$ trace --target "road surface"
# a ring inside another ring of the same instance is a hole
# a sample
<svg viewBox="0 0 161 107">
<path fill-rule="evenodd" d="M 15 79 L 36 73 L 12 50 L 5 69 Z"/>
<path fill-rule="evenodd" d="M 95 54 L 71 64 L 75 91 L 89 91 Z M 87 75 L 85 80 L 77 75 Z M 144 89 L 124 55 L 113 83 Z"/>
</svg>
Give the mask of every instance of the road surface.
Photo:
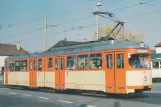
<svg viewBox="0 0 161 107">
<path fill-rule="evenodd" d="M 0 107 L 161 107 L 161 84 L 154 84 L 153 86 L 153 90 L 150 92 L 146 92 L 142 94 L 138 94 L 125 96 L 107 96 L 109 97 L 101 96 L 95 96 L 83 95 L 79 95 L 73 94 L 75 95 L 68 94 L 54 93 L 38 91 L 22 90 L 12 89 L 4 88 L 0 88 Z"/>
</svg>

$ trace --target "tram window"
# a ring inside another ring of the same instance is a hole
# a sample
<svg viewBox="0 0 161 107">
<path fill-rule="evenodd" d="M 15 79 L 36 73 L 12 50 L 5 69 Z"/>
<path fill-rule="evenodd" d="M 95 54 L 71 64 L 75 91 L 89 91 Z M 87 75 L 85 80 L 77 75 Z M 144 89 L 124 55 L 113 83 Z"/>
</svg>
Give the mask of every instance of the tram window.
<svg viewBox="0 0 161 107">
<path fill-rule="evenodd" d="M 148 60 L 148 56 L 150 55 L 142 54 L 132 54 L 130 58 L 129 59 L 129 65 L 133 68 L 150 68 L 150 61 Z"/>
<path fill-rule="evenodd" d="M 20 61 L 15 61 L 15 71 L 20 71 Z"/>
<path fill-rule="evenodd" d="M 116 57 L 116 64 L 117 62 L 116 66 L 117 64 L 117 68 L 124 68 L 124 54 L 117 54 Z"/>
<path fill-rule="evenodd" d="M 49 58 L 48 61 L 48 70 L 52 70 L 52 65 L 53 63 L 52 58 Z"/>
<path fill-rule="evenodd" d="M 59 68 L 59 59 L 55 59 L 55 69 L 58 70 Z"/>
<path fill-rule="evenodd" d="M 102 68 L 102 55 L 100 54 L 90 54 L 90 69 L 97 69 Z"/>
<path fill-rule="evenodd" d="M 61 58 L 61 70 L 64 70 L 64 64 L 65 66 L 64 62 L 64 58 Z"/>
<path fill-rule="evenodd" d="M 153 62 L 153 69 L 159 69 L 159 62 Z"/>
<path fill-rule="evenodd" d="M 36 61 L 34 59 L 34 71 L 38 70 L 37 69 L 36 65 L 37 67 L 36 62 Z"/>
<path fill-rule="evenodd" d="M 106 66 L 108 69 L 112 69 L 113 65 L 112 64 L 112 54 L 108 54 L 107 56 L 106 54 Z"/>
<path fill-rule="evenodd" d="M 77 65 L 76 56 L 67 56 L 67 69 L 71 70 L 75 70 Z"/>
<path fill-rule="evenodd" d="M 10 62 L 9 65 L 9 69 L 10 71 L 14 71 L 15 67 L 14 64 L 15 66 L 14 62 Z"/>
<path fill-rule="evenodd" d="M 21 71 L 26 71 L 27 69 L 27 60 L 22 60 L 21 63 Z"/>
<path fill-rule="evenodd" d="M 33 65 L 32 61 L 29 61 L 30 71 L 34 70 L 33 69 Z"/>
<path fill-rule="evenodd" d="M 88 69 L 88 55 L 79 55 L 78 58 L 78 69 Z"/>
<path fill-rule="evenodd" d="M 41 71 L 42 71 L 42 59 L 38 59 L 38 70 Z"/>
</svg>

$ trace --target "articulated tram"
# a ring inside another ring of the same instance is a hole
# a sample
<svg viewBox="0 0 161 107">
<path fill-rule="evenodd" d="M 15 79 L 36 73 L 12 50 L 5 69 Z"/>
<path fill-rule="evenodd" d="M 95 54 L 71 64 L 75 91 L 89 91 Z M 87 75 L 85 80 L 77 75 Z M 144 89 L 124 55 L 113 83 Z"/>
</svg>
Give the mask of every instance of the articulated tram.
<svg viewBox="0 0 161 107">
<path fill-rule="evenodd" d="M 150 47 L 142 42 L 136 42 L 117 40 L 102 40 L 100 41 L 94 41 L 75 44 L 57 47 L 47 52 L 35 53 L 24 55 L 14 56 L 10 56 L 6 58 L 5 63 L 4 84 L 7 86 L 17 86 L 33 88 L 48 88 L 56 90 L 69 90 L 90 91 L 103 92 L 107 93 L 122 94 L 141 92 L 152 89 L 152 75 L 150 63 Z"/>
</svg>

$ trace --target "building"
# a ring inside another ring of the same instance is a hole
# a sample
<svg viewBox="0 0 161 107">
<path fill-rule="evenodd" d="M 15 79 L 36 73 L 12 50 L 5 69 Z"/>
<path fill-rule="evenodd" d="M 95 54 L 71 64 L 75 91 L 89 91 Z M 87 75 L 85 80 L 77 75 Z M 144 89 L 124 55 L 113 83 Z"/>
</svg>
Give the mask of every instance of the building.
<svg viewBox="0 0 161 107">
<path fill-rule="evenodd" d="M 78 44 L 82 42 L 72 41 L 68 41 L 65 39 L 66 40 L 61 40 L 54 45 L 46 51 L 52 51 L 52 49 L 59 47 L 63 47 L 64 46 Z"/>
<path fill-rule="evenodd" d="M 154 47 L 156 48 L 156 54 L 157 54 L 161 53 L 161 42 L 157 43 Z"/>
<path fill-rule="evenodd" d="M 152 53 L 151 51 L 151 58 L 152 72 L 153 82 L 161 82 L 161 42 L 157 43 L 154 47 L 156 48 L 155 52 L 156 50 L 156 53 Z"/>
<path fill-rule="evenodd" d="M 9 56 L 20 55 L 24 54 L 28 54 L 28 52 L 21 47 L 19 42 L 18 41 L 15 45 L 11 44 L 4 44 L 0 43 L 0 74 L 3 75 L 4 67 L 4 62 L 5 58 L 7 58 Z"/>
</svg>

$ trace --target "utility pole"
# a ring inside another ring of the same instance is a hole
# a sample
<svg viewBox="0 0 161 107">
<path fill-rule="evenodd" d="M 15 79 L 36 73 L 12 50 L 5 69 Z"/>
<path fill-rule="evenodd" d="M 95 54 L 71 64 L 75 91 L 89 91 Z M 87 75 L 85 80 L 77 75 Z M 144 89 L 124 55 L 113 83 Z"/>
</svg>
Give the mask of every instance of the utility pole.
<svg viewBox="0 0 161 107">
<path fill-rule="evenodd" d="M 97 36 L 96 34 L 97 38 L 98 41 L 99 37 L 99 13 L 97 13 L 96 17 L 96 21 L 97 25 L 96 23 L 97 27 Z M 101 2 L 97 1 L 96 8 L 96 12 L 99 12 L 99 6 L 102 6 Z"/>
<path fill-rule="evenodd" d="M 47 47 L 47 17 L 45 17 L 44 32 L 44 51 L 46 51 Z"/>
</svg>

